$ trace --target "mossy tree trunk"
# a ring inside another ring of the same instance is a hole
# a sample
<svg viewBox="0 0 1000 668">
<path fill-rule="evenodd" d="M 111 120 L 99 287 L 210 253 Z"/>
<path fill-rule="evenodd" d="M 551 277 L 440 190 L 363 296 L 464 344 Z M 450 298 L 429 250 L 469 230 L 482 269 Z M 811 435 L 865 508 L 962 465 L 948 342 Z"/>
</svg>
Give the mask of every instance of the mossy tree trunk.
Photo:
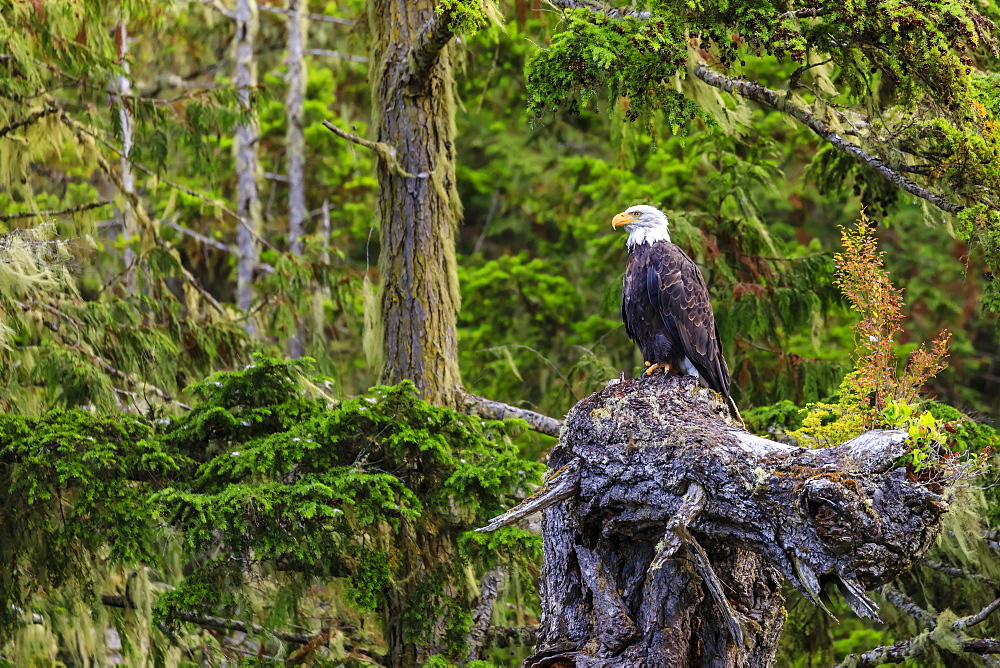
<svg viewBox="0 0 1000 668">
<path fill-rule="evenodd" d="M 449 17 L 435 12 L 435 0 L 373 0 L 368 7 L 372 43 L 370 75 L 377 132 L 379 197 L 377 216 L 381 238 L 378 323 L 366 333 L 381 350 L 384 365 L 380 379 L 388 384 L 412 379 L 425 400 L 444 406 L 458 406 L 461 380 L 458 367 L 456 326 L 459 297 L 454 234 L 462 210 L 455 187 L 455 104 Z M 394 537 L 400 560 L 394 589 L 388 600 L 386 635 L 389 646 L 388 664 L 396 668 L 421 665 L 441 648 L 448 627 L 445 618 L 426 619 L 431 610 L 442 610 L 449 591 L 448 570 L 456 556 L 449 532 L 404 522 Z"/>
<path fill-rule="evenodd" d="M 453 561 L 456 557 L 451 531 L 436 523 L 404 522 L 394 531 L 393 540 L 398 556 L 394 590 L 389 594 L 386 608 L 385 633 L 389 650 L 386 656 L 387 664 L 393 668 L 411 668 L 425 665 L 433 655 L 448 656 L 447 637 L 454 620 L 449 610 L 457 592 L 451 581 Z"/>
<path fill-rule="evenodd" d="M 456 405 L 460 379 L 457 357 L 456 319 L 459 306 L 454 234 L 461 208 L 455 188 L 454 120 L 455 106 L 450 40 L 452 36 L 446 18 L 434 11 L 434 0 L 373 0 L 369 9 L 372 39 L 371 78 L 378 141 L 389 147 L 392 155 L 382 155 L 378 165 L 379 201 L 377 214 L 381 232 L 380 279 L 380 324 L 369 336 L 381 337 L 384 358 L 383 381 L 393 383 L 406 379 L 413 380 L 426 400 L 443 405 Z"/>
</svg>

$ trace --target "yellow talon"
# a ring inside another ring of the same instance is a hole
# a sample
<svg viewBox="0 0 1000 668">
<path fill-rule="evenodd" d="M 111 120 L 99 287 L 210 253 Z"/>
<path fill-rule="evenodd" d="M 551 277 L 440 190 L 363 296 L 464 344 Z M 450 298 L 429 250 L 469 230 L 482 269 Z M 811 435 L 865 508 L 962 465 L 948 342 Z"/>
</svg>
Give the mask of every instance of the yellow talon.
<svg viewBox="0 0 1000 668">
<path fill-rule="evenodd" d="M 671 368 L 669 363 L 659 363 L 653 364 L 646 362 L 647 367 L 643 375 L 649 376 L 653 375 L 658 369 L 663 369 L 664 375 L 670 373 Z"/>
</svg>

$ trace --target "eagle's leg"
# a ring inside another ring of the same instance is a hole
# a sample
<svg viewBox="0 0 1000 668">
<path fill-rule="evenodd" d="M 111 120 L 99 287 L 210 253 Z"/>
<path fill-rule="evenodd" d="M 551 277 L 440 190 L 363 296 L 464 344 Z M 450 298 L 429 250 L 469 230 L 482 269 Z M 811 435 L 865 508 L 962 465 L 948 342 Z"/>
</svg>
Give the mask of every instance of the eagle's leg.
<svg viewBox="0 0 1000 668">
<path fill-rule="evenodd" d="M 662 369 L 664 374 L 665 375 L 670 373 L 672 369 L 670 363 L 651 363 L 647 361 L 645 363 L 646 369 L 643 375 L 652 376 L 657 370 Z"/>
</svg>

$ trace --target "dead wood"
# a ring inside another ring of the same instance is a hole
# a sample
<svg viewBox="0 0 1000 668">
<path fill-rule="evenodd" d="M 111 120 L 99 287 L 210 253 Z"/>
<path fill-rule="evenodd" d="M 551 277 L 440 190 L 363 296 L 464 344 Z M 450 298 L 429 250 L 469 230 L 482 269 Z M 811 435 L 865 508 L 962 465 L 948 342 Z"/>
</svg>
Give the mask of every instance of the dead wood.
<svg viewBox="0 0 1000 668">
<path fill-rule="evenodd" d="M 919 561 L 934 540 L 950 497 L 939 484 L 921 483 L 895 464 L 906 451 L 904 432 L 875 431 L 833 448 L 812 449 L 790 446 L 755 436 L 722 420 L 725 409 L 691 379 L 670 376 L 622 381 L 580 402 L 569 412 L 560 440 L 548 459 L 552 474 L 542 492 L 490 523 L 489 531 L 543 509 L 544 565 L 541 581 L 542 617 L 534 653 L 525 666 L 771 666 L 784 617 L 781 583 L 784 576 L 814 604 L 823 605 L 821 594 L 838 588 L 856 613 L 876 618 L 876 606 L 864 592 L 887 583 Z"/>
</svg>

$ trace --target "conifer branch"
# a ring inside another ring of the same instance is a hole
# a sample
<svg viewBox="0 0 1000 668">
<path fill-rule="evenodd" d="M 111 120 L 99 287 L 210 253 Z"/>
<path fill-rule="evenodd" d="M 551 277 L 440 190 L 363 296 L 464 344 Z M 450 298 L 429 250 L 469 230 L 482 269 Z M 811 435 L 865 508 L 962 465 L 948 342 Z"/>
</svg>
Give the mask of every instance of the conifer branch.
<svg viewBox="0 0 1000 668">
<path fill-rule="evenodd" d="M 225 8 L 216 0 L 193 0 L 212 9 L 226 17 L 231 19 L 235 19 L 235 13 Z"/>
<path fill-rule="evenodd" d="M 348 26 L 354 26 L 356 21 L 352 19 L 346 19 L 341 17 L 325 14 L 309 13 L 305 15 L 310 21 L 327 22 Z M 290 12 L 287 8 L 261 4 L 258 8 L 262 11 L 285 15 L 287 16 Z"/>
<path fill-rule="evenodd" d="M 898 589 L 889 585 L 882 587 L 880 592 L 884 598 L 898 609 L 917 621 L 924 627 L 928 629 L 932 629 L 936 622 L 935 616 L 923 609 L 914 601 Z"/>
<path fill-rule="evenodd" d="M 237 249 L 231 246 L 183 226 L 173 221 L 168 221 L 165 225 L 195 239 L 203 244 L 234 255 L 238 253 Z"/>
<path fill-rule="evenodd" d="M 484 418 L 498 420 L 513 418 L 524 420 L 532 430 L 557 438 L 563 423 L 561 421 L 530 410 L 520 408 L 501 402 L 492 400 L 470 393 L 463 393 L 460 398 L 462 404 L 467 411 Z"/>
<path fill-rule="evenodd" d="M 93 364 L 99 367 L 106 373 L 115 378 L 124 381 L 127 386 L 133 389 L 141 389 L 168 403 L 172 403 L 190 411 L 190 406 L 174 399 L 168 392 L 115 367 L 108 361 L 94 352 L 89 345 L 84 343 L 82 336 L 82 331 L 85 326 L 83 322 L 59 309 L 45 302 L 38 301 L 24 302 L 13 300 L 14 304 L 26 312 L 34 308 L 39 308 L 73 325 L 76 335 L 76 343 L 66 342 L 60 337 L 59 343 L 63 346 L 76 352 L 85 357 Z M 48 327 L 58 334 L 58 327 Z"/>
<path fill-rule="evenodd" d="M 328 120 L 324 120 L 321 124 L 336 135 L 350 142 L 369 149 L 374 152 L 389 165 L 389 167 L 405 178 L 428 178 L 430 173 L 423 172 L 416 174 L 408 172 L 402 168 L 398 161 L 396 149 L 390 145 L 382 142 L 368 140 L 338 128 Z"/>
<path fill-rule="evenodd" d="M 986 606 L 977 613 L 958 619 L 954 624 L 955 629 L 962 629 L 979 624 L 984 621 L 994 612 L 1000 607 L 1000 597 Z"/>
<path fill-rule="evenodd" d="M 76 346 L 82 346 L 82 333 L 83 323 L 60 310 L 44 302 L 33 302 L 27 303 L 16 300 L 11 301 L 25 312 L 29 311 L 36 306 L 68 322 L 74 326 L 76 333 L 77 341 Z M 53 332 L 58 332 L 58 327 L 49 327 Z"/>
<path fill-rule="evenodd" d="M 285 660 L 284 665 L 289 666 L 303 665 L 308 662 L 314 652 L 323 647 L 329 641 L 332 631 L 328 628 L 319 632 L 307 643 L 301 647 Z M 376 664 L 384 665 L 384 658 L 362 647 L 353 647 L 346 645 L 344 649 L 350 652 L 361 654 L 365 658 L 372 658 Z M 360 639 L 353 637 L 349 634 L 344 634 L 353 642 L 360 645 Z M 354 627 L 344 625 L 337 628 L 342 631 L 354 630 Z"/>
<path fill-rule="evenodd" d="M 605 13 L 609 8 L 602 3 L 591 0 L 549 0 L 549 3 L 559 9 L 567 10 L 572 9 L 584 9 L 600 13 Z"/>
<path fill-rule="evenodd" d="M 868 153 L 858 146 L 846 140 L 828 126 L 824 121 L 790 101 L 785 93 L 773 90 L 755 82 L 732 78 L 710 69 L 702 62 L 692 71 L 696 76 L 709 85 L 753 101 L 789 115 L 808 127 L 819 136 L 842 152 L 851 156 L 885 178 L 899 188 L 930 202 L 942 210 L 951 213 L 957 213 L 963 210 L 964 206 L 950 201 L 942 196 L 912 182 L 880 159 Z"/>
<path fill-rule="evenodd" d="M 108 205 L 114 203 L 110 200 L 102 200 L 102 201 L 85 204 L 60 210 L 49 210 L 34 212 L 22 212 L 0 215 L 0 222 L 33 217 L 54 216 L 63 216 L 90 210 Z"/>
<path fill-rule="evenodd" d="M 931 568 L 947 574 L 986 583 L 996 588 L 1000 588 L 1000 583 L 986 576 L 930 559 L 925 559 L 922 563 Z"/>
<path fill-rule="evenodd" d="M 325 57 L 329 57 L 346 60 L 353 62 L 366 63 L 370 60 L 366 57 L 327 49 L 314 48 L 312 49 L 306 49 L 305 52 L 310 55 Z"/>
<path fill-rule="evenodd" d="M 309 643 L 315 636 L 311 634 L 268 630 L 261 626 L 243 621 L 213 616 L 201 615 L 185 611 L 177 611 L 167 616 L 178 621 L 182 621 L 209 628 L 272 636 L 281 640 L 301 645 Z M 124 596 L 104 594 L 100 599 L 105 606 L 131 610 L 135 606 Z"/>
<path fill-rule="evenodd" d="M 408 73 L 407 78 L 407 84 L 411 91 L 419 89 L 425 85 L 440 53 L 455 34 L 452 28 L 453 11 L 445 10 L 434 14 L 420 29 L 420 33 L 413 43 L 407 56 Z"/>
<path fill-rule="evenodd" d="M 831 62 L 833 58 L 829 58 L 825 60 L 813 63 L 807 63 L 797 68 L 789 77 L 788 89 L 793 90 L 801 85 L 800 80 L 802 75 L 809 70 L 816 67 L 820 67 Z"/>
<path fill-rule="evenodd" d="M 917 657 L 926 653 L 928 644 L 927 640 L 928 632 L 919 636 L 898 642 L 890 646 L 881 646 L 862 654 L 849 655 L 837 668 L 874 668 L 887 663 L 902 663 L 908 659 Z M 977 638 L 964 636 L 957 639 L 955 650 L 981 655 L 1000 654 L 1000 639 L 990 638 Z"/>
<path fill-rule="evenodd" d="M 520 626 L 499 626 L 493 625 L 488 628 L 485 635 L 483 648 L 496 647 L 505 648 L 511 645 L 530 647 L 535 644 L 538 634 L 538 625 Z"/>
<path fill-rule="evenodd" d="M 159 182 L 164 184 L 171 188 L 209 204 L 232 217 L 242 226 L 256 236 L 256 240 L 269 249 L 277 252 L 277 248 L 261 236 L 248 228 L 242 218 L 222 201 L 214 199 L 204 194 L 193 190 L 160 175 L 150 168 L 125 156 L 122 151 L 89 128 L 72 119 L 68 119 L 69 122 L 79 126 L 80 131 L 84 132 L 121 157 L 126 159 L 131 166 L 155 178 Z"/>
<path fill-rule="evenodd" d="M 919 636 L 900 641 L 890 646 L 881 646 L 862 654 L 848 656 L 837 668 L 872 668 L 887 663 L 900 663 L 912 658 L 925 654 L 930 646 L 937 644 L 934 636 L 946 634 L 947 640 L 946 649 L 983 655 L 992 654 L 1000 654 L 1000 639 L 990 638 L 977 638 L 966 635 L 961 629 L 982 622 L 1000 606 L 1000 599 L 995 600 L 976 614 L 961 618 L 942 628 L 938 628 L 939 623 L 936 617 L 922 608 L 911 599 L 896 588 L 886 585 L 881 592 L 886 599 L 901 611 L 917 620 L 927 630 Z"/>
<path fill-rule="evenodd" d="M 259 625 L 238 620 L 208 615 L 201 615 L 187 611 L 176 611 L 165 615 L 168 619 L 186 622 L 206 628 L 233 631 L 261 636 L 269 636 L 287 642 L 303 646 L 286 661 L 284 665 L 300 665 L 308 659 L 309 655 L 329 640 L 332 629 L 328 626 L 316 634 L 300 633 L 268 629 Z M 123 595 L 102 594 L 101 599 L 102 605 L 123 609 L 134 609 L 135 605 Z M 332 628 L 342 632 L 353 642 L 360 644 L 362 640 L 355 635 L 357 629 L 352 624 L 342 624 Z"/>
<path fill-rule="evenodd" d="M 566 10 L 573 9 L 585 9 L 597 13 L 603 14 L 614 19 L 619 19 L 627 16 L 643 20 L 647 19 L 650 15 L 650 11 L 641 11 L 621 9 L 612 7 L 598 0 L 548 0 L 550 4 L 560 9 Z"/>
<path fill-rule="evenodd" d="M 112 376 L 123 380 L 129 387 L 136 388 L 140 388 L 151 393 L 155 396 L 164 401 L 170 403 L 174 403 L 184 408 L 189 410 L 190 406 L 177 401 L 166 391 L 156 386 L 137 378 L 131 374 L 127 373 L 116 368 L 109 362 L 102 357 L 88 350 L 83 344 L 75 346 L 70 346 L 86 357 L 94 364 L 101 367 L 105 372 Z"/>
<path fill-rule="evenodd" d="M 469 649 L 467 660 L 469 662 L 480 659 L 486 635 L 489 631 L 493 609 L 507 574 L 507 568 L 500 566 L 484 574 L 481 582 L 480 589 L 479 601 L 472 613 L 473 624 L 465 642 Z"/>
<path fill-rule="evenodd" d="M 64 111 L 60 111 L 60 118 L 74 133 L 80 143 L 91 148 L 94 157 L 100 169 L 115 186 L 120 193 L 129 201 L 140 224 L 140 228 L 152 234 L 153 242 L 176 255 L 176 250 L 153 231 L 153 227 L 144 206 L 135 190 L 126 188 L 116 170 L 112 169 L 107 161 L 97 148 L 94 140 L 98 140 L 104 143 L 121 156 L 128 159 L 123 153 L 103 140 L 81 123 L 73 119 Z M 185 280 L 200 293 L 207 302 L 221 314 L 225 314 L 226 310 L 222 306 L 201 284 L 182 263 L 178 257 L 178 266 Z"/>
<path fill-rule="evenodd" d="M 32 114 L 21 120 L 0 128 L 0 138 L 1 138 L 22 127 L 30 125 L 47 116 L 59 112 L 58 108 L 54 106 L 49 106 L 41 110 Z"/>
<path fill-rule="evenodd" d="M 396 159 L 396 150 L 389 145 L 381 142 L 374 142 L 363 138 L 343 130 L 332 124 L 330 121 L 324 120 L 322 123 L 325 127 L 340 137 L 353 143 L 369 149 L 388 161 Z"/>
<path fill-rule="evenodd" d="M 292 654 L 285 662 L 285 666 L 294 666 L 304 664 L 315 651 L 329 640 L 330 636 L 330 629 L 324 629 Z"/>
<path fill-rule="evenodd" d="M 64 111 L 60 110 L 60 119 L 75 135 L 80 144 L 90 149 L 100 169 L 116 188 L 128 201 L 133 208 L 143 228 L 148 229 L 150 225 L 150 220 L 135 190 L 126 188 L 117 170 L 113 169 L 108 162 L 97 148 L 94 140 L 101 140 L 94 132 L 78 121 L 72 118 Z M 122 152 L 115 150 L 120 156 L 128 158 Z"/>
<path fill-rule="evenodd" d="M 212 307 L 220 314 L 225 315 L 227 311 L 189 270 L 182 264 L 178 257 L 178 265 L 182 274 L 189 284 L 193 286 Z M 175 249 L 171 248 L 169 250 L 175 252 Z"/>
<path fill-rule="evenodd" d="M 810 8 L 801 8 L 782 13 L 778 15 L 778 19 L 791 18 L 810 18 L 819 17 L 827 14 L 831 11 L 827 8 L 819 7 L 814 7 Z"/>
</svg>

